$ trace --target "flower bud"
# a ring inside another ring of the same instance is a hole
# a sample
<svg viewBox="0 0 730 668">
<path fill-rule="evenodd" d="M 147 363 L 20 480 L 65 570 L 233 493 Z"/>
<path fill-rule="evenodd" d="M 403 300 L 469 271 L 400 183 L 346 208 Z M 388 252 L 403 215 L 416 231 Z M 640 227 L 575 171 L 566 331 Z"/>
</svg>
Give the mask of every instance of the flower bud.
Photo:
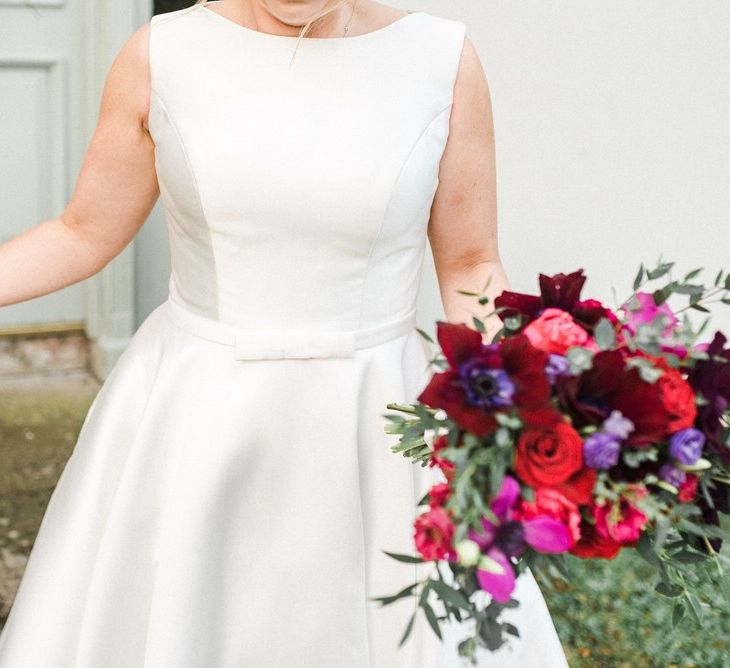
<svg viewBox="0 0 730 668">
<path fill-rule="evenodd" d="M 476 542 L 470 539 L 464 539 L 455 545 L 455 549 L 457 553 L 459 564 L 467 568 L 475 566 L 479 560 L 480 552 L 480 547 Z"/>
</svg>

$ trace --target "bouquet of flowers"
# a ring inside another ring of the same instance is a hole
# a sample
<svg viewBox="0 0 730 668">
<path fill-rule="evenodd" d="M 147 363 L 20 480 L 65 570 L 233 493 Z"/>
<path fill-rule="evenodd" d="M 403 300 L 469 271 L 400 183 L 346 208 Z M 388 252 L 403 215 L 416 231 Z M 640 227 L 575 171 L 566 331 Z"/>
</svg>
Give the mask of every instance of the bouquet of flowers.
<svg viewBox="0 0 730 668">
<path fill-rule="evenodd" d="M 730 513 L 730 353 L 725 335 L 718 330 L 710 342 L 698 342 L 709 318 L 694 330 L 688 311 L 708 312 L 707 303 L 730 303 L 730 274 L 721 271 L 709 287 L 696 281 L 700 268 L 677 280 L 671 278 L 672 263 L 660 261 L 655 269 L 639 268 L 630 297 L 613 311 L 597 300 L 579 298 L 586 278 L 581 269 L 569 274 L 539 275 L 539 295 L 503 291 L 493 302 L 502 329 L 486 344 L 484 320 L 474 316 L 474 327 L 441 321 L 436 323 L 440 352 L 429 363 L 438 369 L 413 405 L 390 403 L 386 432 L 401 435 L 393 450 L 423 466 L 437 467 L 439 479 L 420 500 L 413 529 L 417 555 L 385 553 L 406 563 L 434 562 L 432 574 L 397 593 L 373 599 L 385 605 L 409 595 L 418 601 L 400 642 L 406 642 L 420 607 L 438 637 L 442 620 L 474 620 L 474 635 L 460 642 L 459 654 L 474 661 L 477 646 L 495 651 L 520 630 L 501 619 L 502 609 L 520 604 L 511 597 L 517 579 L 525 568 L 569 580 L 564 557 L 613 559 L 623 547 L 634 548 L 656 571 L 655 591 L 673 601 L 672 624 L 688 613 L 700 623 L 702 610 L 698 584 L 721 577 L 729 559 L 719 549 L 726 536 L 719 515 Z M 675 295 L 689 304 L 673 312 L 668 302 Z M 433 592 L 445 612 L 438 616 L 428 598 Z M 459 291 L 487 304 L 483 293 Z"/>
</svg>

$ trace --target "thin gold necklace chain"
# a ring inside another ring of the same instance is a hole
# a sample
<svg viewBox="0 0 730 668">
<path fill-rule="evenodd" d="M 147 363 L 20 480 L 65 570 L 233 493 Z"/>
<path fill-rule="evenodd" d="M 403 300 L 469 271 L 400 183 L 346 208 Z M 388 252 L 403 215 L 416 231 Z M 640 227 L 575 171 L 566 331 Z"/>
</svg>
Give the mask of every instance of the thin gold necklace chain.
<svg viewBox="0 0 730 668">
<path fill-rule="evenodd" d="M 343 35 L 346 37 L 350 27 L 350 24 L 354 15 L 355 7 L 357 3 L 357 0 L 354 0 L 351 13 L 347 23 L 344 27 Z"/>
</svg>

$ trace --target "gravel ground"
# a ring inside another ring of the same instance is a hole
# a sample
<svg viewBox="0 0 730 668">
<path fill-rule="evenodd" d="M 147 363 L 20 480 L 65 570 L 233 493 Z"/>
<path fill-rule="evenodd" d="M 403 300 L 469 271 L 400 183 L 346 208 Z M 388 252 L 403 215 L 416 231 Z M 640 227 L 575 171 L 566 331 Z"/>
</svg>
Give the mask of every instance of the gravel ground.
<svg viewBox="0 0 730 668">
<path fill-rule="evenodd" d="M 100 385 L 91 376 L 83 372 L 75 372 L 27 375 L 0 379 L 0 509 L 0 627 L 6 617 L 51 493 L 73 448 L 84 417 Z"/>
</svg>

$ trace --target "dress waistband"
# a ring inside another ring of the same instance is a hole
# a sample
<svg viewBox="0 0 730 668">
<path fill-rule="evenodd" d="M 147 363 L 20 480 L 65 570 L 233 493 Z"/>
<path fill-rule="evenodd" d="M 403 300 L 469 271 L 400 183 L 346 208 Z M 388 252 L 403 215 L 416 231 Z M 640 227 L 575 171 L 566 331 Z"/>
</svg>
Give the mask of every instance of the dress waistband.
<svg viewBox="0 0 730 668">
<path fill-rule="evenodd" d="M 380 344 L 408 333 L 416 327 L 416 307 L 400 318 L 364 328 L 337 331 L 329 330 L 276 330 L 256 331 L 243 329 L 193 312 L 168 297 L 165 303 L 168 313 L 175 324 L 189 333 L 204 339 L 232 346 L 235 360 L 271 359 L 295 359 L 341 357 L 353 357 L 355 350 Z"/>
</svg>

